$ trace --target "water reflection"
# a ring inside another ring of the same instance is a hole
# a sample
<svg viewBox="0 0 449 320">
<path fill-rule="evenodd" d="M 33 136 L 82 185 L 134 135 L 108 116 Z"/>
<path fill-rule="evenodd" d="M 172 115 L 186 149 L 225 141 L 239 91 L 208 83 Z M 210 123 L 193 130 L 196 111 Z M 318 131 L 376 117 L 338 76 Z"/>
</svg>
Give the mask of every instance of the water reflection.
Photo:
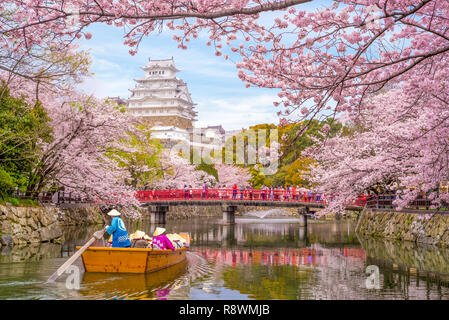
<svg viewBox="0 0 449 320">
<path fill-rule="evenodd" d="M 126 274 L 122 275 L 103 273 L 92 273 L 90 272 L 84 273 L 82 280 L 82 287 L 79 291 L 79 294 L 87 297 L 101 299 L 163 299 L 167 297 L 171 291 L 179 288 L 179 284 L 173 281 L 186 273 L 187 269 L 187 261 L 183 262 L 166 269 L 157 271 L 150 274 Z"/>
<path fill-rule="evenodd" d="M 189 232 L 192 237 L 192 245 L 186 262 L 156 273 L 135 275 L 125 274 L 82 273 L 80 290 L 68 290 L 65 286 L 63 275 L 54 286 L 41 284 L 75 251 L 75 246 L 84 244 L 99 227 L 67 228 L 64 232 L 65 244 L 45 243 L 23 247 L 1 248 L 0 265 L 0 299 L 12 298 L 17 299 L 449 299 L 449 250 L 407 243 L 358 238 L 353 231 L 353 224 L 347 220 L 323 223 L 311 221 L 306 229 L 292 219 L 262 219 L 246 217 L 237 219 L 236 225 L 223 225 L 218 219 L 204 218 L 179 221 L 170 221 L 164 226 L 171 232 Z M 366 284 L 366 268 L 370 265 L 379 266 L 381 289 L 367 289 Z M 156 227 L 145 220 L 138 223 L 131 221 L 126 222 L 129 233 L 139 229 L 151 234 Z M 82 269 L 82 264 L 80 260 L 75 264 Z M 104 244 L 101 239 L 96 245 Z"/>
<path fill-rule="evenodd" d="M 30 262 L 35 261 L 39 261 L 43 259 L 47 259 L 57 257 L 61 254 L 61 245 L 53 243 L 37 243 L 21 246 L 15 246 L 11 247 L 7 246 L 0 248 L 1 255 L 0 256 L 0 263 L 9 263 L 11 264 L 17 262 L 29 261 Z"/>
<path fill-rule="evenodd" d="M 89 226 L 80 228 L 80 227 L 71 226 L 63 229 L 63 238 L 64 240 L 63 244 L 49 242 L 43 243 L 33 243 L 24 245 L 8 246 L 0 247 L 0 263 L 29 262 L 35 261 L 34 262 L 52 258 L 67 257 L 71 256 L 76 251 L 75 247 L 86 243 L 92 236 L 94 232 L 101 228 L 100 226 Z M 104 246 L 104 241 L 98 241 L 93 244 L 95 245 Z"/>
<path fill-rule="evenodd" d="M 439 248 L 434 246 L 424 245 L 418 245 L 408 242 L 401 242 L 393 243 L 381 240 L 375 240 L 367 238 L 360 238 L 361 244 L 367 255 L 367 264 L 377 265 L 382 269 L 383 283 L 383 288 L 388 295 L 394 295 L 398 291 L 402 291 L 402 298 L 409 299 L 419 294 L 421 299 L 448 299 L 449 275 L 449 250 L 446 248 Z"/>
<path fill-rule="evenodd" d="M 209 260 L 222 265 L 236 266 L 237 265 L 272 265 L 277 266 L 281 265 L 294 266 L 311 266 L 309 267 L 325 266 L 338 256 L 343 257 L 352 264 L 363 264 L 366 258 L 365 253 L 362 249 L 357 248 L 331 249 L 316 246 L 300 249 L 284 249 L 274 250 L 270 248 L 250 250 L 240 250 L 235 248 L 227 250 L 223 249 L 211 249 L 207 247 L 193 248 L 191 251 Z"/>
</svg>

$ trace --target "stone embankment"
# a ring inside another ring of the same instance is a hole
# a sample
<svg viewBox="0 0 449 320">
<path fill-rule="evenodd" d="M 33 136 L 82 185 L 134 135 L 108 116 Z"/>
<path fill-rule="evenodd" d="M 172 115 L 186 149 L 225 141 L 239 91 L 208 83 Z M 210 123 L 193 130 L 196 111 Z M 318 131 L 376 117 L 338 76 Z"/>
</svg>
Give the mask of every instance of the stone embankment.
<svg viewBox="0 0 449 320">
<path fill-rule="evenodd" d="M 51 241 L 57 241 L 63 235 L 58 220 L 58 210 L 54 208 L 28 207 L 0 206 L 0 243 L 3 245 L 21 244 Z"/>
<path fill-rule="evenodd" d="M 0 246 L 22 245 L 44 242 L 63 242 L 63 236 L 62 228 L 66 226 L 73 226 L 102 224 L 106 224 L 110 219 L 99 207 L 73 207 L 69 208 L 47 207 L 17 207 L 10 205 L 0 205 Z M 176 220 L 187 219 L 201 216 L 212 217 L 220 217 L 221 209 L 219 206 L 202 207 L 204 206 L 172 206 L 167 214 L 167 220 Z M 278 216 L 280 215 L 291 216 L 297 214 L 297 210 L 293 209 L 279 208 L 280 209 L 272 208 L 271 211 Z M 256 207 L 242 207 L 238 208 L 237 215 L 241 215 L 266 210 L 266 208 Z M 140 211 L 143 217 L 148 209 L 142 208 Z M 122 213 L 128 209 L 121 209 Z"/>
<path fill-rule="evenodd" d="M 61 209 L 56 207 L 18 207 L 7 205 L 0 205 L 0 245 L 6 246 L 15 245 L 23 245 L 29 243 L 52 242 L 62 242 L 62 227 L 72 225 L 104 224 L 105 220 L 105 216 L 98 207 L 72 208 Z"/>
<path fill-rule="evenodd" d="M 361 235 L 379 238 L 401 240 L 444 247 L 449 247 L 449 215 L 438 212 L 434 212 L 428 211 L 424 213 L 414 212 L 375 211 L 369 210 L 365 210 L 361 215 L 358 224 L 357 232 Z"/>
</svg>

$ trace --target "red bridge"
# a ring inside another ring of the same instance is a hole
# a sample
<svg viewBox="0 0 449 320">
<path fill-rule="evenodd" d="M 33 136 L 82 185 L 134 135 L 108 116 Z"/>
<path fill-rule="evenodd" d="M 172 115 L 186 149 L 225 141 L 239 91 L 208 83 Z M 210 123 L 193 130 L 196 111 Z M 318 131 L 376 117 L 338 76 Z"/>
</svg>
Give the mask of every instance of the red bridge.
<svg viewBox="0 0 449 320">
<path fill-rule="evenodd" d="M 267 202 L 265 201 L 277 202 L 277 205 L 283 205 L 278 202 L 316 204 L 325 205 L 332 201 L 336 195 L 329 194 L 313 193 L 298 191 L 294 192 L 283 190 L 272 190 L 274 191 L 255 189 L 254 190 L 248 189 L 237 190 L 229 189 L 209 189 L 205 190 L 201 189 L 166 189 L 164 190 L 150 190 L 138 191 L 136 196 L 139 201 L 144 202 L 175 201 L 190 201 L 194 200 L 209 201 L 213 200 L 223 201 L 227 200 L 242 201 Z M 368 195 L 360 195 L 354 202 L 346 204 L 349 206 L 365 206 Z M 235 203 L 241 205 L 240 203 Z"/>
<path fill-rule="evenodd" d="M 139 201 L 150 207 L 151 219 L 153 223 L 165 223 L 165 213 L 169 210 L 169 206 L 178 205 L 195 205 L 199 206 L 222 205 L 223 219 L 225 223 L 234 223 L 234 214 L 238 206 L 288 207 L 294 207 L 299 208 L 300 214 L 304 220 L 304 224 L 306 224 L 306 216 L 310 213 L 309 208 L 323 208 L 335 198 L 335 195 L 329 194 L 310 193 L 299 191 L 295 192 L 284 190 L 237 189 L 238 190 L 228 189 L 171 189 L 167 190 L 150 190 L 138 191 L 136 196 Z M 346 204 L 346 209 L 361 211 L 366 204 L 368 195 L 360 195 L 356 200 L 351 203 Z"/>
</svg>

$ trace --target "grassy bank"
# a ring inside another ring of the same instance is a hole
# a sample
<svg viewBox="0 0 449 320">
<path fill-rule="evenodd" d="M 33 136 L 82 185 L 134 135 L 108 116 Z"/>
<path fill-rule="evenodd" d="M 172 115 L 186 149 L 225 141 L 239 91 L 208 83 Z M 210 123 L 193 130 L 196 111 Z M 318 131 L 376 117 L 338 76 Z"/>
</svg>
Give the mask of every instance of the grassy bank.
<svg viewBox="0 0 449 320">
<path fill-rule="evenodd" d="M 40 207 L 40 205 L 38 201 L 30 199 L 25 199 L 12 197 L 3 195 L 4 196 L 0 196 L 0 205 L 8 205 L 8 204 L 19 207 Z"/>
</svg>

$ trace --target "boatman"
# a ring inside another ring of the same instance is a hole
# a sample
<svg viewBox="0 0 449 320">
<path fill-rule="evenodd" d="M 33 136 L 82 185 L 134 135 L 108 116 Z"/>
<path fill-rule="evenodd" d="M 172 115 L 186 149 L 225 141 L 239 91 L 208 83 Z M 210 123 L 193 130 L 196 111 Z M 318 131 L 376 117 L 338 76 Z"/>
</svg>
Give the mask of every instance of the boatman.
<svg viewBox="0 0 449 320">
<path fill-rule="evenodd" d="M 113 239 L 112 240 L 112 247 L 126 248 L 131 246 L 131 242 L 130 242 L 126 228 L 123 221 L 120 217 L 121 213 L 114 209 L 107 214 L 113 217 L 112 221 L 110 226 L 107 226 L 107 232 L 112 235 Z"/>
</svg>

